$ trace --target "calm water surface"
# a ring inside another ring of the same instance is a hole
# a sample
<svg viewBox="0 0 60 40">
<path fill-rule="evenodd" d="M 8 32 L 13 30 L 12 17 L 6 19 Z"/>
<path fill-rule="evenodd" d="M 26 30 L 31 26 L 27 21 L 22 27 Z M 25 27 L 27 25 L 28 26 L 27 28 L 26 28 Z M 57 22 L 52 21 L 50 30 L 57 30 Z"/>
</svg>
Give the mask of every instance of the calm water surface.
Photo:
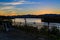
<svg viewBox="0 0 60 40">
<path fill-rule="evenodd" d="M 27 25 L 28 24 L 34 25 L 34 23 L 36 23 L 35 26 L 38 25 L 36 26 L 47 25 L 49 24 L 46 22 L 42 22 L 41 19 L 37 18 L 26 18 Z M 17 18 L 16 17 L 15 22 L 20 22 L 25 23 L 25 22 L 24 18 Z M 60 27 L 60 23 L 50 23 L 49 27 L 50 26 L 55 26 Z M 14 23 L 14 18 L 13 21 Z"/>
</svg>

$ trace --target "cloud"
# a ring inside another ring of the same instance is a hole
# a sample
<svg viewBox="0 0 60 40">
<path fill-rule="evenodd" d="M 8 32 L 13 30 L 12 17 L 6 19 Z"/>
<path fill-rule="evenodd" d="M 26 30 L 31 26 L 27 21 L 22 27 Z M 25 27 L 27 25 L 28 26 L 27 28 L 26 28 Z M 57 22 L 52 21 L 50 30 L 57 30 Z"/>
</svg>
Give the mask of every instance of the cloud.
<svg viewBox="0 0 60 40">
<path fill-rule="evenodd" d="M 16 5 L 27 4 L 40 4 L 40 2 L 32 2 L 23 0 L 17 1 L 16 0 L 13 2 L 0 2 L 1 5 Z"/>
<path fill-rule="evenodd" d="M 7 6 L 0 8 L 0 10 L 12 9 L 15 7 L 13 6 Z"/>
<path fill-rule="evenodd" d="M 0 4 L 5 5 L 16 5 L 23 4 L 24 1 L 19 1 L 21 2 L 0 2 Z"/>
<path fill-rule="evenodd" d="M 0 6 L 1 4 L 0 9 L 1 10 L 24 10 L 24 8 L 20 7 L 22 8 L 19 7 L 18 9 L 17 6 L 25 4 L 40 4 L 40 2 L 36 2 L 23 0 L 17 0 L 19 1 L 15 0 L 13 1 L 15 2 L 0 2 Z M 2 7 L 1 8 L 1 6 L 2 6 Z"/>
<path fill-rule="evenodd" d="M 14 2 L 10 3 L 6 3 L 3 5 L 15 5 L 24 4 L 21 2 Z"/>
</svg>

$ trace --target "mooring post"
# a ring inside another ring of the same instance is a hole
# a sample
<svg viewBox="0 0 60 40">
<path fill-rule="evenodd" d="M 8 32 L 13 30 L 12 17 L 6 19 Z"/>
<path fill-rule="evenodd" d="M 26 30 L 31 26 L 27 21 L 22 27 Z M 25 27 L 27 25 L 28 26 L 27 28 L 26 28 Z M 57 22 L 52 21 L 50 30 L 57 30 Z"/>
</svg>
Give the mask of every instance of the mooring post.
<svg viewBox="0 0 60 40">
<path fill-rule="evenodd" d="M 25 26 L 26 28 L 27 24 L 26 18 L 24 18 L 25 22 Z"/>
</svg>

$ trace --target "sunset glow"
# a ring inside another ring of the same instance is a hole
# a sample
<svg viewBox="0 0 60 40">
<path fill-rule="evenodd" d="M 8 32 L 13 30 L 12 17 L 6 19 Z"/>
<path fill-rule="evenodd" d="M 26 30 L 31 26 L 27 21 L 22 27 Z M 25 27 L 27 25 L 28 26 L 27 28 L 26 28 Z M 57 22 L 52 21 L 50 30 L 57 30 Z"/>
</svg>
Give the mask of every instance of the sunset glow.
<svg viewBox="0 0 60 40">
<path fill-rule="evenodd" d="M 0 15 L 10 16 L 21 15 L 25 15 L 30 14 L 35 15 L 48 14 L 60 14 L 60 0 L 0 0 Z"/>
</svg>

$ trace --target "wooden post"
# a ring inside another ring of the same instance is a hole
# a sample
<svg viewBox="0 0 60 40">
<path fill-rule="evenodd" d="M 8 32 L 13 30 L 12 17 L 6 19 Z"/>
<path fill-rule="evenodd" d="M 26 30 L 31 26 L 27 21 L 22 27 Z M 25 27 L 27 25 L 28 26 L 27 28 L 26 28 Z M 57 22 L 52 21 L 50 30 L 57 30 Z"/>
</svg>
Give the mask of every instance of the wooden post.
<svg viewBox="0 0 60 40">
<path fill-rule="evenodd" d="M 48 23 L 48 37 L 50 32 L 49 27 L 49 21 Z"/>
<path fill-rule="evenodd" d="M 49 21 L 48 23 L 48 30 L 49 28 Z"/>
<path fill-rule="evenodd" d="M 25 26 L 26 28 L 27 24 L 26 18 L 24 18 L 25 22 Z"/>
</svg>

